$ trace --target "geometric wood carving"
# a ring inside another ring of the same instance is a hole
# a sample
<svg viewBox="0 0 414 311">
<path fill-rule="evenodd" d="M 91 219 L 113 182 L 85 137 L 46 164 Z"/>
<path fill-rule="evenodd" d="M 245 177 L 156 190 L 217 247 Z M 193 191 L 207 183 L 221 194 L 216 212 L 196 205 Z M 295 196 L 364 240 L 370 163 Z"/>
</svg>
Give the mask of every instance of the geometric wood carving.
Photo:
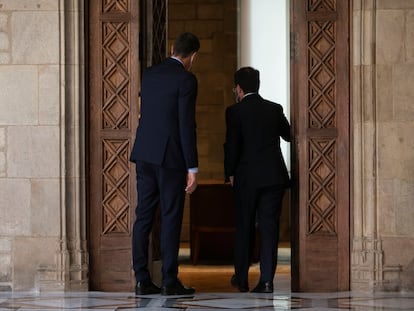
<svg viewBox="0 0 414 311">
<path fill-rule="evenodd" d="M 293 232 L 297 232 L 298 245 L 292 247 L 292 290 L 303 291 L 349 289 L 349 190 L 350 126 L 349 111 L 350 107 L 349 94 L 349 8 L 351 1 L 345 0 L 290 0 L 293 16 L 292 25 L 294 44 L 292 62 L 295 76 L 293 90 L 296 142 L 292 147 L 295 157 L 294 175 L 297 179 L 292 198 L 299 211 L 293 211 Z"/>
<path fill-rule="evenodd" d="M 130 66 L 129 61 L 130 57 L 129 52 L 129 23 L 116 22 L 103 22 L 102 27 L 103 42 L 102 49 L 102 58 L 103 62 L 102 67 L 102 97 L 103 101 L 102 105 L 102 129 L 128 129 L 130 125 L 129 103 L 130 85 L 129 70 Z"/>
<path fill-rule="evenodd" d="M 308 2 L 308 11 L 311 12 L 335 12 L 336 10 L 336 0 L 311 0 L 309 1 Z M 340 0 L 342 1 L 344 0 Z"/>
<path fill-rule="evenodd" d="M 336 196 L 337 192 L 336 167 L 336 142 L 334 139 L 314 138 L 309 141 L 309 162 L 308 217 L 308 233 L 323 233 L 336 234 Z"/>
<path fill-rule="evenodd" d="M 308 73 L 309 111 L 309 127 L 318 129 L 325 128 L 336 128 L 335 100 L 336 96 L 335 69 L 335 23 L 330 21 L 320 22 L 314 21 L 308 23 L 308 66 L 309 64 Z"/>
<path fill-rule="evenodd" d="M 107 13 L 108 12 L 128 12 L 129 4 L 129 0 L 103 0 L 102 6 L 103 8 L 103 12 Z"/>
<path fill-rule="evenodd" d="M 87 4 L 89 20 L 89 49 L 88 53 L 89 81 L 89 116 L 90 126 L 89 145 L 90 185 L 89 189 L 90 205 L 90 286 L 92 290 L 115 291 L 132 291 L 133 277 L 130 266 L 132 221 L 136 204 L 135 179 L 129 158 L 131 147 L 138 121 L 138 94 L 140 66 L 139 59 L 140 4 L 144 1 L 132 0 L 88 0 Z"/>
<path fill-rule="evenodd" d="M 102 173 L 103 171 L 102 200 L 103 209 L 102 218 L 102 234 L 115 233 L 130 233 L 130 228 L 129 210 L 130 208 L 129 198 L 130 194 L 130 187 L 129 180 L 130 176 L 129 167 L 129 158 L 130 150 L 128 140 L 107 139 L 103 141 L 103 163 Z"/>
<path fill-rule="evenodd" d="M 308 20 L 307 56 L 308 64 L 308 128 L 318 130 L 322 133 L 326 129 L 333 129 L 337 128 L 336 97 L 336 50 L 335 42 L 336 34 L 336 28 L 335 19 L 323 18 Z M 324 138 L 309 136 L 308 145 L 309 156 L 308 163 L 308 205 L 307 230 L 308 234 L 320 233 L 329 234 L 337 234 L 337 210 L 337 199 L 336 138 L 329 135 L 322 135 Z M 336 10 L 336 0 L 308 0 L 308 11 L 314 14 L 321 12 L 328 15 Z"/>
</svg>

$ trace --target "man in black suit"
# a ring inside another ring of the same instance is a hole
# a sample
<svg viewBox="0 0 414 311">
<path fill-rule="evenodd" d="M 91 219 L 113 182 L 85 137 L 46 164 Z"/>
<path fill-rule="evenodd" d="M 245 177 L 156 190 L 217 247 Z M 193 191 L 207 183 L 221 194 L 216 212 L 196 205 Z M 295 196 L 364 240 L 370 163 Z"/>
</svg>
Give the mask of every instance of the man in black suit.
<svg viewBox="0 0 414 311">
<path fill-rule="evenodd" d="M 136 165 L 138 203 L 136 209 L 136 219 L 133 227 L 132 246 L 133 267 L 136 279 L 136 294 L 141 295 L 161 293 L 163 295 L 187 295 L 196 292 L 193 288 L 184 287 L 177 277 L 178 273 L 178 255 L 185 196 L 186 192 L 190 194 L 197 188 L 198 157 L 196 139 L 195 107 L 197 92 L 197 81 L 195 76 L 189 71 L 200 47 L 199 39 L 193 34 L 187 32 L 178 36 L 172 48 L 172 56 L 157 65 L 151 67 L 143 73 L 141 89 L 141 115 L 134 145 L 130 158 Z M 148 268 L 148 258 L 149 236 L 153 224 L 154 212 L 159 204 L 161 213 L 161 230 L 160 243 L 162 259 L 162 283 L 161 288 L 153 283 Z"/>
<path fill-rule="evenodd" d="M 255 230 L 256 216 L 258 222 L 260 238 L 260 279 L 257 285 L 252 291 L 262 293 L 273 293 L 273 279 L 276 271 L 279 234 L 279 222 L 284 192 L 289 183 L 289 178 L 286 166 L 280 148 L 280 138 L 290 142 L 290 125 L 283 112 L 282 106 L 264 99 L 258 94 L 259 86 L 259 71 L 250 67 L 244 67 L 235 72 L 234 76 L 236 104 L 226 108 L 226 123 L 227 129 L 225 147 L 225 172 L 226 180 L 232 184 L 235 196 L 236 210 L 235 260 L 235 273 L 231 280 L 231 284 L 242 292 L 249 291 L 248 282 L 248 273 Z"/>
</svg>

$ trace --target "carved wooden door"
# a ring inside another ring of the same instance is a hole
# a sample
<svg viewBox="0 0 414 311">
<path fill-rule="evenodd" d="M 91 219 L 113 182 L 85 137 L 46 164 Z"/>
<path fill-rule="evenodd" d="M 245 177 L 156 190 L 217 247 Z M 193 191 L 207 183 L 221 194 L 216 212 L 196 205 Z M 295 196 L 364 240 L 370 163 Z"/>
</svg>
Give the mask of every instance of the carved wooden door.
<svg viewBox="0 0 414 311">
<path fill-rule="evenodd" d="M 292 208 L 293 227 L 292 246 L 292 289 L 296 291 L 333 291 L 349 289 L 349 226 L 350 204 L 349 200 L 350 150 L 349 57 L 349 0 L 295 0 L 291 2 L 292 21 L 291 19 L 292 41 L 291 79 L 293 123 L 295 136 L 293 147 L 293 174 L 295 186 Z"/>
<path fill-rule="evenodd" d="M 92 290 L 115 291 L 132 291 L 134 284 L 131 260 L 131 234 L 136 202 L 135 172 L 134 166 L 128 161 L 138 120 L 138 102 L 140 70 L 138 56 L 139 32 L 139 0 L 89 0 L 89 6 L 89 116 L 89 160 L 90 174 L 89 178 L 90 234 L 90 286 Z"/>
</svg>

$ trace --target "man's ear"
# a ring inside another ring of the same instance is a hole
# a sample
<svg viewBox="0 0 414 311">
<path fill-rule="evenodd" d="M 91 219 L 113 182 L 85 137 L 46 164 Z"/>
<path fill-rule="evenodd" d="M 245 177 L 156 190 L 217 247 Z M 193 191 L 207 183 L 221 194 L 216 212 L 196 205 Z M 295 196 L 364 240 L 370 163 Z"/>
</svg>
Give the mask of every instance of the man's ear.
<svg viewBox="0 0 414 311">
<path fill-rule="evenodd" d="M 197 52 L 194 52 L 191 56 L 191 64 L 193 62 L 197 54 Z"/>
<path fill-rule="evenodd" d="M 171 50 L 170 48 L 171 54 L 172 55 L 174 55 L 174 47 L 175 46 L 171 45 Z"/>
</svg>

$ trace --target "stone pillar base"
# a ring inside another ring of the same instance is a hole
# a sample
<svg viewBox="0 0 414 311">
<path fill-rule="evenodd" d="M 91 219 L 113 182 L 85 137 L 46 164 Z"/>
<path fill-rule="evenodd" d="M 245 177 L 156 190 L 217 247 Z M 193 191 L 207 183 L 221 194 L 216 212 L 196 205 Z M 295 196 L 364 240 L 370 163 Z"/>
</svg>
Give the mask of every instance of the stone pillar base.
<svg viewBox="0 0 414 311">
<path fill-rule="evenodd" d="M 402 266 L 383 266 L 383 258 L 382 241 L 378 239 L 368 238 L 356 238 L 353 242 L 353 250 L 351 260 L 351 290 L 374 291 L 396 291 L 400 290 L 401 282 L 400 273 L 402 270 Z"/>
</svg>

